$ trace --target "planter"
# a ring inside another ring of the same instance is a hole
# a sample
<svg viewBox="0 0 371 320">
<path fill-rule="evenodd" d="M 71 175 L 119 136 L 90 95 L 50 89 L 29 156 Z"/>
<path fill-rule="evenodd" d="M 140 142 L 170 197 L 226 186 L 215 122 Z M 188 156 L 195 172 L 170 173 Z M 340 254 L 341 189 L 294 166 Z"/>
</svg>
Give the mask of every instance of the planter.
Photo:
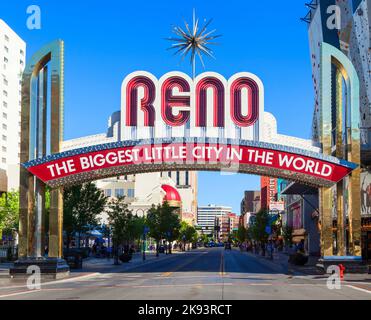
<svg viewBox="0 0 371 320">
<path fill-rule="evenodd" d="M 125 263 L 129 262 L 132 258 L 132 255 L 130 254 L 125 253 L 119 256 L 119 260 L 124 263 Z"/>
<path fill-rule="evenodd" d="M 304 266 L 308 261 L 308 256 L 305 255 L 301 253 L 297 253 L 289 255 L 289 260 L 288 262 L 295 265 Z"/>
</svg>

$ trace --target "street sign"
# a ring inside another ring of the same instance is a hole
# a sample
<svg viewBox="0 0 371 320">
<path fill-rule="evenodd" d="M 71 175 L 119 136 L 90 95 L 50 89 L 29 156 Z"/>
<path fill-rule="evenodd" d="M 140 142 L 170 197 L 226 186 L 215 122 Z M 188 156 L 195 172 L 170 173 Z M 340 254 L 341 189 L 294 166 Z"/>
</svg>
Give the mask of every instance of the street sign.
<svg viewBox="0 0 371 320">
<path fill-rule="evenodd" d="M 271 233 L 271 227 L 270 226 L 266 226 L 265 231 L 266 233 L 270 235 Z"/>
</svg>

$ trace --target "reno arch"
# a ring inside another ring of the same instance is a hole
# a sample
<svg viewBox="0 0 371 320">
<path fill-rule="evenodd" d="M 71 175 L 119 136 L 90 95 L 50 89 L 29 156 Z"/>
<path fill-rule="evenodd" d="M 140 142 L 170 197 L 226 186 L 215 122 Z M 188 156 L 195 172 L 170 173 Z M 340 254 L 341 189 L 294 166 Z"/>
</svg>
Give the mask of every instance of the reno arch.
<svg viewBox="0 0 371 320">
<path fill-rule="evenodd" d="M 129 74 L 122 83 L 121 118 L 121 140 L 180 137 L 202 137 L 258 140 L 261 135 L 260 128 L 260 118 L 264 112 L 264 88 L 262 82 L 256 75 L 246 72 L 237 73 L 227 80 L 222 75 L 212 72 L 207 72 L 197 76 L 194 81 L 187 75 L 181 72 L 170 72 L 158 79 L 149 72 L 140 71 Z"/>
</svg>

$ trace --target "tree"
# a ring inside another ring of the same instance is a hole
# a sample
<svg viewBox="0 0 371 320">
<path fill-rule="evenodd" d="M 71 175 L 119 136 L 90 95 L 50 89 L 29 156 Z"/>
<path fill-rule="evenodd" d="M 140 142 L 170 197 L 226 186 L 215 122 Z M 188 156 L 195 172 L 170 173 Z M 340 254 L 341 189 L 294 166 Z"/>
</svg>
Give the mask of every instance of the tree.
<svg viewBox="0 0 371 320">
<path fill-rule="evenodd" d="M 90 182 L 83 184 L 70 187 L 65 189 L 63 197 L 64 199 L 64 219 L 63 223 L 64 229 L 67 235 L 67 248 L 69 248 L 71 237 L 74 232 L 77 232 L 79 236 L 78 247 L 80 247 L 80 237 L 82 233 L 87 231 L 89 228 L 97 226 L 99 221 L 97 216 L 104 211 L 107 200 L 102 190 L 98 189 L 94 183 Z"/>
<path fill-rule="evenodd" d="M 195 238 L 196 236 L 197 238 L 197 232 L 195 228 L 184 221 L 182 221 L 180 225 L 179 236 L 179 240 L 184 243 L 184 248 L 185 248 L 187 243 L 192 242 L 194 242 Z"/>
<path fill-rule="evenodd" d="M 0 198 L 0 238 L 2 234 L 6 234 L 10 235 L 13 229 L 18 230 L 19 224 L 19 192 L 13 191 L 12 192 L 4 193 Z"/>
<path fill-rule="evenodd" d="M 164 202 L 162 206 L 161 207 L 161 231 L 163 235 L 163 238 L 167 241 L 170 255 L 172 253 L 171 248 L 171 243 L 178 238 L 180 226 L 180 220 L 179 215 L 175 212 L 173 208 L 171 208 L 167 202 Z"/>
<path fill-rule="evenodd" d="M 289 246 L 293 245 L 292 244 L 293 228 L 287 225 L 282 228 L 282 234 L 284 239 L 285 245 Z"/>
<path fill-rule="evenodd" d="M 156 255 L 158 258 L 159 254 L 159 244 L 162 238 L 162 234 L 160 225 L 161 213 L 160 214 L 161 209 L 160 205 L 156 207 L 156 206 L 152 205 L 151 209 L 148 212 L 146 219 L 146 223 L 149 228 L 149 236 L 153 238 L 155 240 L 156 244 Z"/>
<path fill-rule="evenodd" d="M 269 226 L 269 215 L 267 210 L 263 209 L 256 214 L 256 218 L 254 223 L 250 228 L 252 238 L 260 244 L 263 252 L 263 256 L 265 253 L 265 244 L 267 243 L 269 235 L 266 231 L 266 227 Z"/>
<path fill-rule="evenodd" d="M 240 225 L 237 231 L 235 237 L 236 235 L 237 240 L 241 243 L 244 243 L 246 241 L 247 237 L 247 229 L 242 225 Z"/>
<path fill-rule="evenodd" d="M 114 264 L 118 265 L 119 248 L 124 241 L 128 241 L 131 237 L 129 229 L 130 220 L 132 219 L 132 212 L 128 209 L 128 205 L 124 202 L 124 197 L 120 197 L 118 198 L 114 198 L 109 201 L 107 207 L 108 220 L 111 228 L 113 246 L 114 260 Z"/>
<path fill-rule="evenodd" d="M 146 223 L 149 228 L 149 236 L 156 240 L 156 256 L 160 255 L 159 254 L 159 245 L 161 240 L 164 239 L 169 242 L 173 241 L 177 238 L 180 225 L 179 217 L 174 211 L 174 209 L 169 206 L 167 202 L 166 202 L 161 205 L 155 206 L 153 205 L 147 214 Z"/>
</svg>

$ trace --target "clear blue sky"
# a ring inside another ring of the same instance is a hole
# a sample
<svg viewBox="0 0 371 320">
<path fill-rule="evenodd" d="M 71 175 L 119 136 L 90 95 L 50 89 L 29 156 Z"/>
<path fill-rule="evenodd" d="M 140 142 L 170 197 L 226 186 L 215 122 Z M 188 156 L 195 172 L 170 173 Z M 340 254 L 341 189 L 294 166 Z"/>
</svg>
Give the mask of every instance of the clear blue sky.
<svg viewBox="0 0 371 320">
<path fill-rule="evenodd" d="M 2 0 L 0 4 L 0 17 L 12 27 L 27 43 L 27 54 L 28 58 L 42 45 L 57 38 L 65 40 L 65 139 L 105 132 L 109 115 L 120 108 L 120 88 L 123 78 L 132 71 L 141 70 L 150 71 L 158 77 L 169 71 L 177 70 L 192 73 L 188 60 L 182 63 L 167 50 L 169 43 L 163 39 L 170 36 L 172 25 L 191 20 L 193 7 L 200 18 L 214 18 L 212 26 L 223 36 L 214 50 L 217 60 L 206 60 L 206 71 L 216 71 L 228 77 L 237 72 L 248 71 L 257 74 L 265 84 L 265 109 L 276 116 L 280 133 L 306 138 L 310 137 L 313 106 L 313 95 L 307 26 L 298 19 L 306 14 L 305 1 L 272 1 L 233 0 L 225 1 L 209 0 L 180 2 L 167 0 L 163 1 L 77 0 L 54 1 L 48 0 Z M 235 212 L 239 213 L 239 205 L 244 190 L 259 188 L 259 178 L 246 175 L 222 176 L 217 173 L 200 173 L 199 204 L 217 203 L 232 206 Z M 28 30 L 26 24 L 26 7 L 35 4 L 41 6 L 42 30 Z"/>
</svg>

